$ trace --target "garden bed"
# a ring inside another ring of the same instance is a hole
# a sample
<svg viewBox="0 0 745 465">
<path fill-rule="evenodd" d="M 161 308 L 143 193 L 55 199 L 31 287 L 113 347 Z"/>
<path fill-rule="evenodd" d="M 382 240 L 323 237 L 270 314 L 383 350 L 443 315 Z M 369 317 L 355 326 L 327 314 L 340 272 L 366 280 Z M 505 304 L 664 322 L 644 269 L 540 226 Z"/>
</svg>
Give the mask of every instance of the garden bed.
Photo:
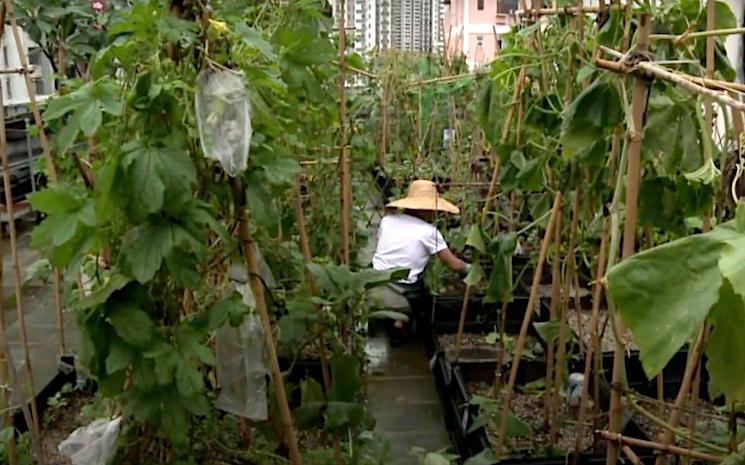
<svg viewBox="0 0 745 465">
<path fill-rule="evenodd" d="M 565 465 L 571 458 L 570 451 L 574 450 L 578 429 L 566 411 L 562 410 L 556 445 L 552 448 L 549 447 L 549 436 L 544 427 L 543 409 L 544 404 L 542 388 L 539 383 L 531 383 L 541 379 L 545 372 L 518 371 L 518 386 L 515 391 L 512 403 L 512 413 L 530 429 L 529 433 L 516 435 L 511 439 L 509 447 L 509 457 L 500 461 L 501 464 L 521 463 L 528 464 L 548 464 Z M 495 401 L 492 407 L 483 407 L 485 399 L 492 398 L 493 367 L 485 367 L 478 369 L 472 365 L 466 368 L 456 365 L 453 370 L 452 401 L 445 404 L 445 408 L 456 409 L 449 414 L 458 419 L 458 429 L 453 434 L 456 448 L 463 459 L 473 457 L 492 445 L 499 420 L 499 401 Z M 605 455 L 602 443 L 596 444 L 593 437 L 592 428 L 587 427 L 581 443 L 583 452 L 580 458 L 580 463 L 605 463 Z M 649 439 L 634 421 L 630 421 L 622 433 L 627 436 L 643 439 Z M 646 450 L 634 450 L 645 463 L 653 463 L 655 457 Z M 489 414 L 489 418 L 482 417 Z"/>
</svg>

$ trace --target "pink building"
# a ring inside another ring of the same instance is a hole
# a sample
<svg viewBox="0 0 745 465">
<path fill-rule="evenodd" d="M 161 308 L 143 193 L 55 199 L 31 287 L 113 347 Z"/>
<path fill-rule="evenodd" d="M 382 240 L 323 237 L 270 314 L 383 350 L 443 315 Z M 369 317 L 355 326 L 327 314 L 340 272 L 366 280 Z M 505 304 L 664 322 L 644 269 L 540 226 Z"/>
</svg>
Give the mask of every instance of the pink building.
<svg viewBox="0 0 745 465">
<path fill-rule="evenodd" d="M 513 22 L 513 17 L 510 13 L 517 9 L 517 0 L 444 0 L 443 37 L 448 56 L 452 58 L 464 55 L 471 70 L 488 64 L 498 55 L 501 44 L 501 35 L 509 31 Z"/>
</svg>

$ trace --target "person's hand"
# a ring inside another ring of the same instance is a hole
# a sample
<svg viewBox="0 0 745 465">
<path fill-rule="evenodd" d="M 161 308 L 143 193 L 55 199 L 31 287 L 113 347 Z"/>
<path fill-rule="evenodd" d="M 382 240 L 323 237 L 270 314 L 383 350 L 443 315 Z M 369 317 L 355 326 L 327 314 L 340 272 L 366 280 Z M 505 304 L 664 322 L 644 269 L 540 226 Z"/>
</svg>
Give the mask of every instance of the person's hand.
<svg viewBox="0 0 745 465">
<path fill-rule="evenodd" d="M 467 275 L 470 271 L 472 267 L 472 266 L 470 263 L 464 262 L 465 265 L 462 273 L 465 275 Z"/>
</svg>

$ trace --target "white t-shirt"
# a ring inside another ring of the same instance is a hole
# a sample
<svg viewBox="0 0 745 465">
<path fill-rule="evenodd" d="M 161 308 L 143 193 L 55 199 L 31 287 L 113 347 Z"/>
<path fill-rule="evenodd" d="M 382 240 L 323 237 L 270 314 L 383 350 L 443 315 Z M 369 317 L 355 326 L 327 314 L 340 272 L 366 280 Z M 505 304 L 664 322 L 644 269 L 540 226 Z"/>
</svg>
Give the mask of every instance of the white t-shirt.
<svg viewBox="0 0 745 465">
<path fill-rule="evenodd" d="M 435 226 L 419 218 L 407 214 L 398 213 L 386 215 L 381 221 L 378 232 L 376 249 L 372 260 L 373 268 L 377 270 L 385 270 L 400 267 L 410 268 L 409 277 L 401 282 L 408 283 L 415 283 L 423 272 L 431 256 L 443 250 L 448 247 L 442 235 Z"/>
</svg>

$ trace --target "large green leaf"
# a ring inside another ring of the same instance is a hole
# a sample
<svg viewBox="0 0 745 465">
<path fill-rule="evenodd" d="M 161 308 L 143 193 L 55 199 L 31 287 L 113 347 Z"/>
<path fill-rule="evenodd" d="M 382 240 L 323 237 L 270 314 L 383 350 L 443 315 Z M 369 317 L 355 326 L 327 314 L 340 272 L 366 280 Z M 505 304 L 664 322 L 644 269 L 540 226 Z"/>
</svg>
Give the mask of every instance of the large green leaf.
<svg viewBox="0 0 745 465">
<path fill-rule="evenodd" d="M 149 214 L 165 209 L 171 211 L 176 211 L 192 198 L 191 187 L 196 181 L 196 171 L 188 153 L 170 147 L 148 147 L 137 144 L 133 144 L 122 159 L 122 164 L 125 174 L 123 181 L 126 186 L 130 186 L 127 199 L 127 204 L 131 215 L 137 220 L 141 221 Z M 140 186 L 133 190 L 131 186 Z"/>
<path fill-rule="evenodd" d="M 493 267 L 490 278 L 489 286 L 487 291 L 486 302 L 506 302 L 512 299 L 513 286 L 512 267 L 512 257 L 517 244 L 517 235 L 513 232 L 499 235 L 489 246 L 489 252 L 493 258 Z"/>
<path fill-rule="evenodd" d="M 625 323 L 633 332 L 635 341 L 641 351 L 641 359 L 645 372 L 650 378 L 660 372 L 672 357 L 696 332 L 707 316 L 711 307 L 718 301 L 722 278 L 718 264 L 724 245 L 722 241 L 736 234 L 732 229 L 718 228 L 710 233 L 687 237 L 640 253 L 613 267 L 608 274 L 609 292 Z"/>
<path fill-rule="evenodd" d="M 332 384 L 329 395 L 330 399 L 342 402 L 353 402 L 362 386 L 360 376 L 361 371 L 359 358 L 353 355 L 335 355 L 330 359 L 330 364 L 332 379 Z"/>
<path fill-rule="evenodd" d="M 707 359 L 707 367 L 710 377 L 709 389 L 713 398 L 725 393 L 728 405 L 734 402 L 745 402 L 745 386 L 742 375 L 745 371 L 745 337 L 743 337 L 743 328 L 745 328 L 745 303 L 741 295 L 736 294 L 729 282 L 725 281 L 721 289 L 719 302 L 711 309 L 711 320 L 713 327 L 706 349 Z"/>
<path fill-rule="evenodd" d="M 597 140 L 606 136 L 611 129 L 622 123 L 624 118 L 623 103 L 616 87 L 613 83 L 597 80 L 580 94 L 565 110 L 561 127 L 561 139 L 564 155 L 570 157 L 578 156 L 594 145 Z"/>
<path fill-rule="evenodd" d="M 151 340 L 155 330 L 155 325 L 148 314 L 144 311 L 131 303 L 125 301 L 116 303 L 110 312 L 108 317 L 117 334 L 125 341 L 130 344 L 137 347 L 145 347 Z"/>
</svg>

